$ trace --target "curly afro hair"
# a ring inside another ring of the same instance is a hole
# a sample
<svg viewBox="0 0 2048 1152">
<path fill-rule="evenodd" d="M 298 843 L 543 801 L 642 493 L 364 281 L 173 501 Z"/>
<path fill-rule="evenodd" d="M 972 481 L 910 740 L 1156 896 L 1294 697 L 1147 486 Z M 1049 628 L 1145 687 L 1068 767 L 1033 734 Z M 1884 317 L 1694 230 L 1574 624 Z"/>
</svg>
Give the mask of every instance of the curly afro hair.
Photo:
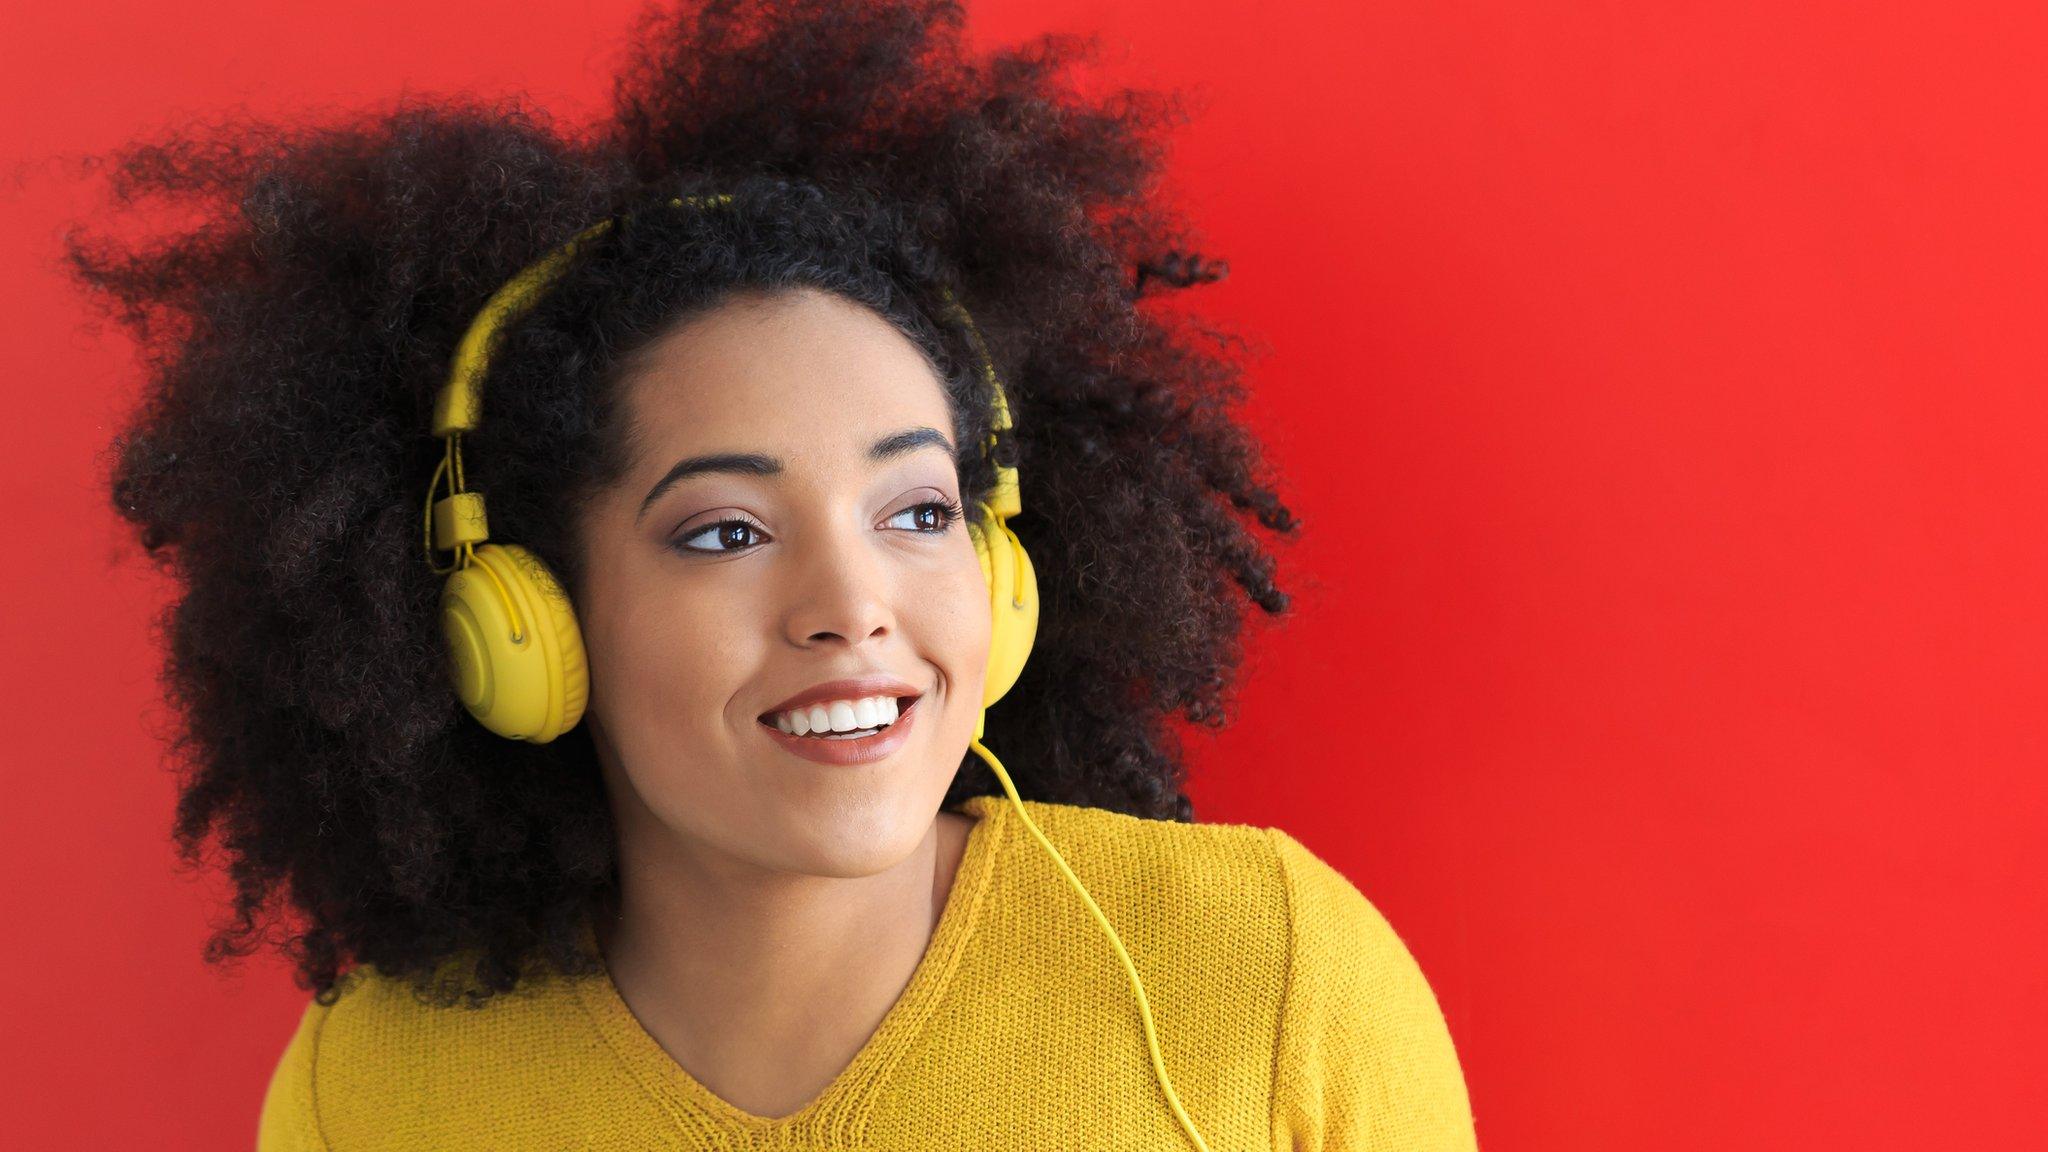
<svg viewBox="0 0 2048 1152">
<path fill-rule="evenodd" d="M 215 837 L 234 886 L 233 909 L 205 944 L 209 963 L 253 953 L 269 935 L 323 1003 L 354 964 L 409 978 L 422 996 L 476 1005 L 546 971 L 589 972 L 578 946 L 581 918 L 616 898 L 614 830 L 587 724 L 544 746 L 501 740 L 468 718 L 451 689 L 420 517 L 441 445 L 427 427 L 455 345 L 482 303 L 511 275 L 599 218 L 630 218 L 589 249 L 498 348 L 481 427 L 466 437 L 472 485 L 490 494 L 494 535 L 531 547 L 576 594 L 579 502 L 622 472 L 623 446 L 610 386 L 662 330 L 738 291 L 820 286 L 871 306 L 925 350 L 950 389 L 964 492 L 986 497 L 994 472 L 978 453 L 991 415 L 966 334 L 941 320 L 937 285 L 953 290 L 981 327 L 1011 401 L 1026 510 L 1013 524 L 1038 566 L 1043 618 L 1028 668 L 986 725 L 1024 797 L 1192 822 L 1173 718 L 1221 726 L 1249 605 L 1278 616 L 1288 607 L 1259 534 L 1296 531 L 1252 436 L 1235 420 L 1241 341 L 1181 311 L 1140 307 L 1142 299 L 1220 277 L 1155 191 L 1164 129 L 1185 116 L 1178 97 L 1130 90 L 1084 99 L 1066 73 L 1096 40 L 1055 35 L 977 57 L 962 48 L 963 14 L 955 0 L 716 0 L 640 13 L 607 117 L 587 132 L 567 133 L 522 99 L 417 99 L 311 127 L 239 118 L 124 145 L 107 162 L 110 199 L 124 208 L 152 196 L 196 207 L 200 223 L 135 241 L 73 229 L 64 264 L 95 304 L 132 331 L 145 357 L 145 392 L 108 449 L 112 503 L 180 591 L 160 620 L 180 788 L 173 836 L 193 866 Z M 964 754 L 946 805 L 1001 789 L 979 758 Z M 662 208 L 671 196 L 730 192 L 729 211 Z"/>
</svg>

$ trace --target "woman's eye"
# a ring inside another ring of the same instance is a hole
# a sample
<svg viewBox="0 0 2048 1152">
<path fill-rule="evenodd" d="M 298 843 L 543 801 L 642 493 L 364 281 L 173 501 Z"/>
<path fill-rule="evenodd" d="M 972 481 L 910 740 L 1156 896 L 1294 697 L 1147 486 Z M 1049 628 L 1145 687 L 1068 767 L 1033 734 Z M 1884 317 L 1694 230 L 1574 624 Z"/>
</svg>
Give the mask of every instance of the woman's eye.
<svg viewBox="0 0 2048 1152">
<path fill-rule="evenodd" d="M 913 521 L 903 526 L 913 531 L 933 534 L 944 531 L 962 515 L 962 509 L 957 503 L 950 501 L 926 502 L 907 508 L 891 517 L 887 523 L 894 525 L 908 516 Z"/>
<path fill-rule="evenodd" d="M 680 551 L 703 553 L 720 553 L 735 552 L 760 542 L 752 537 L 765 537 L 764 533 L 749 521 L 729 519 L 703 526 L 676 539 L 675 545 Z M 714 541 L 710 546 L 693 545 L 688 542 L 709 537 Z"/>
<path fill-rule="evenodd" d="M 702 526 L 676 538 L 672 546 L 679 552 L 702 554 L 728 554 L 746 550 L 768 539 L 766 533 L 749 520 L 727 519 Z M 963 516 L 962 505 L 948 500 L 924 502 L 907 508 L 891 517 L 884 523 L 922 534 L 938 534 Z"/>
</svg>

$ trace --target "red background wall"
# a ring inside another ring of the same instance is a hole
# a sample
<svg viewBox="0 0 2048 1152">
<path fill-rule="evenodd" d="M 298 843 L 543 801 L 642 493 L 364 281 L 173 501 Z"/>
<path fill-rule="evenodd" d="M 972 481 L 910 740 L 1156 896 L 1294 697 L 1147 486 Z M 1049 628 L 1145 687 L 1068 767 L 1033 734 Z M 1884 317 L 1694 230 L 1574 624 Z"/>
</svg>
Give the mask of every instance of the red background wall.
<svg viewBox="0 0 2048 1152">
<path fill-rule="evenodd" d="M 1308 528 L 1282 569 L 1300 595 L 1292 625 L 1255 636 L 1236 728 L 1196 747 L 1200 817 L 1284 826 L 1351 876 L 1402 932 L 1435 985 L 1465 1065 L 1482 1141 L 1489 1149 L 2042 1147 L 2047 1015 L 2043 739 L 2048 404 L 2043 404 L 2048 112 L 2039 4 L 1593 4 L 980 1 L 974 39 L 1005 43 L 1042 30 L 1102 31 L 1104 79 L 1201 92 L 1208 108 L 1179 135 L 1171 179 L 1233 274 L 1189 301 L 1264 341 L 1251 407 Z M 164 594 L 106 512 L 96 457 L 138 371 L 118 332 L 91 334 L 55 263 L 61 224 L 96 207 L 69 160 L 237 103 L 266 116 L 361 106 L 398 90 L 528 89 L 569 117 L 597 111 L 626 2 L 547 5 L 508 20 L 502 3 L 360 1 L 348 17 L 247 0 L 169 6 L 103 0 L 0 11 L 5 315 L 0 495 L 9 530 L 0 582 L 5 791 L 0 793 L 0 1102 L 10 1147 L 246 1148 L 263 1088 L 304 999 L 275 960 L 217 973 L 197 955 L 220 885 L 174 873 L 149 622 Z"/>
</svg>

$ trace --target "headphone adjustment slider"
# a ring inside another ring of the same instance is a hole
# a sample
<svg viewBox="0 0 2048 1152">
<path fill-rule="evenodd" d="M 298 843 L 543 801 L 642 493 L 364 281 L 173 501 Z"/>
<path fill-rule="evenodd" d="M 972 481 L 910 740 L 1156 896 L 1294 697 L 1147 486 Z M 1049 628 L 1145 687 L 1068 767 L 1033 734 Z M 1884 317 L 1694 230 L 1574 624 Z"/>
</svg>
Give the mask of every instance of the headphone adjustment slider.
<svg viewBox="0 0 2048 1152">
<path fill-rule="evenodd" d="M 481 492 L 459 492 L 436 501 L 433 507 L 433 525 L 436 549 L 443 551 L 452 551 L 462 544 L 476 544 L 489 539 L 483 496 Z"/>
</svg>

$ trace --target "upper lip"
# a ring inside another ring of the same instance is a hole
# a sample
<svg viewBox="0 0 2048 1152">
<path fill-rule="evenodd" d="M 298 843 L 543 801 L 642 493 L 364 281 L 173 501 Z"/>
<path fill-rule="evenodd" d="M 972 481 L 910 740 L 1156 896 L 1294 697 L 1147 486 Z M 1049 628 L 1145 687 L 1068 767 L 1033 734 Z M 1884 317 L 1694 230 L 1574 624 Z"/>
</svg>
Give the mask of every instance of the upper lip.
<svg viewBox="0 0 2048 1152">
<path fill-rule="evenodd" d="M 804 705 L 835 700 L 852 700 L 873 696 L 916 697 L 920 695 L 917 689 L 897 678 L 884 674 L 872 674 L 820 683 L 804 690 L 775 705 L 762 715 L 762 719 L 771 719 L 779 713 Z"/>
</svg>

